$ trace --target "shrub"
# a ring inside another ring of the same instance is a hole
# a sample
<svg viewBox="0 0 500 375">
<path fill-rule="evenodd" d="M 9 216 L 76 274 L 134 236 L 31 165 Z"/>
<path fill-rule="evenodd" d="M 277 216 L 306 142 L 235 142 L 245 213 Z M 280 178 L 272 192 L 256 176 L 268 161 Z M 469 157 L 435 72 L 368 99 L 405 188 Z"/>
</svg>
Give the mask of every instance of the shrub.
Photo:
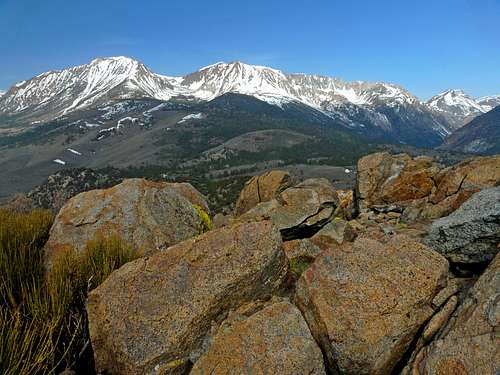
<svg viewBox="0 0 500 375">
<path fill-rule="evenodd" d="M 193 206 L 197 211 L 200 218 L 199 230 L 199 234 L 201 234 L 205 233 L 209 231 L 213 228 L 213 223 L 209 215 L 208 214 L 201 206 L 197 205 L 193 205 Z"/>
<path fill-rule="evenodd" d="M 85 251 L 78 253 L 71 251 L 63 254 L 55 260 L 49 274 L 44 274 L 42 247 L 46 241 L 53 217 L 47 211 L 36 211 L 26 214 L 0 209 L 0 289 L 1 293 L 0 308 L 0 374 L 38 374 L 55 372 L 68 367 L 78 367 L 78 362 L 92 362 L 87 329 L 87 319 L 84 307 L 84 302 L 88 292 L 100 284 L 114 270 L 135 257 L 133 249 L 116 235 L 106 237 L 101 235 L 88 242 Z M 81 370 L 85 373 L 91 373 L 95 370 L 87 364 Z"/>
</svg>

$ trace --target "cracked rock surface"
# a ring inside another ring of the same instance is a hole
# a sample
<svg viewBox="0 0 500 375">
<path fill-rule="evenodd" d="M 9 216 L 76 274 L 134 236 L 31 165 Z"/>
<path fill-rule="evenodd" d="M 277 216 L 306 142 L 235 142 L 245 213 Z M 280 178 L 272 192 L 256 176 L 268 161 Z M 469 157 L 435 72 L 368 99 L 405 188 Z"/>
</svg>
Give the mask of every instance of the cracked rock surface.
<svg viewBox="0 0 500 375">
<path fill-rule="evenodd" d="M 358 170 L 356 190 L 358 208 L 362 211 L 369 210 L 402 212 L 407 221 L 414 221 L 420 219 L 434 219 L 448 215 L 454 211 L 474 193 L 482 189 L 500 185 L 500 155 L 485 157 L 476 157 L 448 168 L 440 169 L 439 165 L 431 158 L 426 156 L 421 156 L 413 158 L 406 154 L 392 155 L 386 151 L 365 156 L 358 161 Z"/>
<path fill-rule="evenodd" d="M 335 210 L 339 204 L 339 200 L 336 192 L 332 185 L 327 179 L 321 178 L 308 179 L 296 185 L 281 192 L 276 198 L 258 205 L 244 214 L 240 216 L 240 220 L 270 219 L 277 226 L 281 233 L 284 240 L 289 240 L 310 237 L 319 230 L 332 219 Z"/>
</svg>

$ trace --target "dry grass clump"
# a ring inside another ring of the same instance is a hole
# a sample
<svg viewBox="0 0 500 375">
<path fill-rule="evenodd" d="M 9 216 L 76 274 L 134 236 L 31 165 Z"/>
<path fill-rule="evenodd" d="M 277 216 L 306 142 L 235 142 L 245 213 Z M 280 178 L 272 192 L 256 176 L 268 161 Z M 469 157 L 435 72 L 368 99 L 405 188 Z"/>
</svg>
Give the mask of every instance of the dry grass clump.
<svg viewBox="0 0 500 375">
<path fill-rule="evenodd" d="M 87 329 L 87 321 L 84 304 L 88 292 L 100 284 L 114 270 L 135 257 L 133 249 L 116 235 L 106 236 L 101 235 L 88 242 L 85 250 L 81 253 L 67 252 L 56 259 L 49 274 L 45 274 L 42 249 L 47 239 L 53 218 L 49 212 L 39 210 L 28 213 L 23 213 L 0 209 L 0 374 L 40 374 L 53 373 L 68 367 L 81 369 L 86 373 L 93 372 Z"/>
</svg>

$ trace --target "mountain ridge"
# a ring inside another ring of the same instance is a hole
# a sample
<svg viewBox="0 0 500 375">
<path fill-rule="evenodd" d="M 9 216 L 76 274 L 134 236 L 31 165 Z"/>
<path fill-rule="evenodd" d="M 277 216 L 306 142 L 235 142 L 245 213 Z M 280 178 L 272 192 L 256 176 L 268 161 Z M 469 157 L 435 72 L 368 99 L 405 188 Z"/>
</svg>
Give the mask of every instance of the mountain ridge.
<svg viewBox="0 0 500 375">
<path fill-rule="evenodd" d="M 382 82 L 358 81 L 345 81 L 339 78 L 303 73 L 285 73 L 280 70 L 264 66 L 246 64 L 239 61 L 214 63 L 181 77 L 166 76 L 155 73 L 137 60 L 124 56 L 95 58 L 90 63 L 59 70 L 52 70 L 15 84 L 0 99 L 0 113 L 15 115 L 30 111 L 32 118 L 43 111 L 46 116 L 40 116 L 42 120 L 53 119 L 75 110 L 91 106 L 103 98 L 127 99 L 145 97 L 168 101 L 173 97 L 184 96 L 207 101 L 229 92 L 249 95 L 278 106 L 291 101 L 297 101 L 330 114 L 332 105 L 350 104 L 367 107 L 413 105 L 428 108 L 440 115 L 444 113 L 453 128 L 472 112 L 469 108 L 457 114 L 461 118 L 451 120 L 447 110 L 436 104 L 439 96 L 455 90 L 449 90 L 432 98 L 426 102 L 422 101 L 400 85 Z M 469 106 L 474 108 L 476 113 L 484 113 L 493 101 L 500 100 L 500 96 L 483 97 L 484 105 L 477 104 L 474 99 L 467 96 Z"/>
<path fill-rule="evenodd" d="M 268 104 L 281 111 L 288 111 L 307 123 L 326 123 L 338 129 L 343 129 L 371 140 L 421 147 L 437 147 L 457 128 L 475 115 L 486 112 L 486 105 L 492 106 L 498 98 L 494 96 L 482 98 L 484 107 L 460 90 L 448 90 L 425 103 L 400 85 L 381 82 L 347 81 L 338 78 L 300 73 L 285 73 L 280 70 L 263 66 L 246 64 L 239 61 L 214 63 L 182 77 L 176 77 L 157 74 L 137 60 L 123 56 L 92 59 L 89 63 L 65 69 L 46 72 L 14 85 L 0 99 L 1 143 L 6 144 L 14 142 L 14 138 L 4 138 L 37 128 L 37 134 L 43 137 L 44 128 L 39 125 L 51 123 L 56 127 L 76 125 L 85 132 L 91 127 L 100 127 L 97 140 L 115 134 L 131 116 L 135 118 L 131 124 L 152 126 L 150 108 L 136 119 L 137 111 L 142 104 L 136 100 L 155 100 L 167 104 L 171 111 L 178 105 L 191 107 L 194 112 L 198 104 L 207 103 L 229 94 L 249 96 Z M 253 102 L 232 97 L 227 108 L 232 107 L 231 101 L 236 100 L 240 110 L 247 110 L 240 105 L 255 106 Z M 124 115 L 110 123 L 110 107 Z"/>
</svg>

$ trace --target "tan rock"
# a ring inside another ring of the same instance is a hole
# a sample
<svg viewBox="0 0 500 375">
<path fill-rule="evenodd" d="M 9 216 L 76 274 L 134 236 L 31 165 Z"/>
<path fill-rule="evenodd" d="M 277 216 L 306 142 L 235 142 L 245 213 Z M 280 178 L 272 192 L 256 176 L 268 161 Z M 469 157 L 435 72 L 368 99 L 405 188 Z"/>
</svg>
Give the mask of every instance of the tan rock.
<svg viewBox="0 0 500 375">
<path fill-rule="evenodd" d="M 296 240 L 287 241 L 283 243 L 283 248 L 286 255 L 290 262 L 295 259 L 308 259 L 312 261 L 321 253 L 321 249 L 315 245 L 308 239 L 298 239 Z"/>
<path fill-rule="evenodd" d="M 381 187 L 387 179 L 397 176 L 411 158 L 408 154 L 391 155 L 389 152 L 380 152 L 365 156 L 358 161 L 357 168 L 357 193 L 358 205 L 360 210 L 365 210 L 375 204 L 383 204 L 380 197 Z"/>
<path fill-rule="evenodd" d="M 332 185 L 327 179 L 321 178 L 309 179 L 280 193 L 276 198 L 270 201 L 261 203 L 244 214 L 240 216 L 240 220 L 255 220 L 268 219 L 272 220 L 281 232 L 283 239 L 288 240 L 300 238 L 306 238 L 310 236 L 331 220 L 334 212 L 339 203 L 338 197 L 335 190 Z"/>
<path fill-rule="evenodd" d="M 434 297 L 445 281 L 448 270 L 448 264 L 445 258 L 421 244 L 403 236 L 395 236 L 386 245 L 367 238 L 359 238 L 353 244 L 347 243 L 340 247 L 324 251 L 301 277 L 296 288 L 296 303 L 303 313 L 313 334 L 322 347 L 332 371 L 338 371 L 343 374 L 389 374 L 406 351 L 420 328 L 434 313 L 431 303 Z"/>
<path fill-rule="evenodd" d="M 427 219 L 435 219 L 440 218 L 446 216 L 450 214 L 456 210 L 476 192 L 481 189 L 475 189 L 473 190 L 461 190 L 457 192 L 457 193 L 447 197 L 435 204 L 430 203 L 425 205 L 422 209 L 420 216 Z"/>
<path fill-rule="evenodd" d="M 235 212 L 236 215 L 240 215 L 254 207 L 259 203 L 266 202 L 274 198 L 282 191 L 291 186 L 292 182 L 292 179 L 289 173 L 285 171 L 274 170 L 259 176 L 252 177 L 245 185 L 236 203 Z"/>
<path fill-rule="evenodd" d="M 190 375 L 221 375 L 232 374 L 236 375 L 271 374 L 279 375 L 302 374 L 325 374 L 322 353 L 312 336 L 299 310 L 287 301 L 278 299 L 256 312 L 245 311 L 245 307 L 231 314 L 227 320 L 223 322 L 212 341 L 207 351 L 195 364 Z"/>
<path fill-rule="evenodd" d="M 462 282 L 458 279 L 452 279 L 447 282 L 447 286 L 439 291 L 432 301 L 432 306 L 435 308 L 440 308 L 450 297 L 459 292 L 460 289 L 462 285 Z"/>
<path fill-rule="evenodd" d="M 433 179 L 434 175 L 438 173 L 438 167 L 432 158 L 424 157 L 419 157 L 408 161 L 397 176 L 386 180 L 382 186 L 380 197 L 382 201 L 387 204 L 394 203 L 398 203 L 420 199 L 429 195 L 435 185 Z"/>
<path fill-rule="evenodd" d="M 435 204 L 456 193 L 462 190 L 475 191 L 486 188 L 500 185 L 500 155 L 488 157 L 476 157 L 463 162 L 451 167 L 442 170 L 435 177 L 437 188 L 431 196 L 431 201 Z"/>
<path fill-rule="evenodd" d="M 412 365 L 412 373 L 418 375 L 434 375 L 457 374 L 472 375 L 497 374 L 500 369 L 500 338 L 498 334 L 500 323 L 500 255 L 497 255 L 493 262 L 470 290 L 466 299 L 458 308 L 455 314 L 456 319 L 451 319 L 442 336 L 432 341 L 430 345 L 422 349 L 421 353 Z"/>
<path fill-rule="evenodd" d="M 230 224 L 233 219 L 232 215 L 225 215 L 221 213 L 217 213 L 213 218 L 213 225 L 215 229 L 220 228 Z"/>
<path fill-rule="evenodd" d="M 354 197 L 354 190 L 336 190 L 339 198 L 339 205 L 335 212 L 335 216 L 343 218 L 347 220 L 351 220 L 355 218 L 358 214 L 356 204 Z"/>
<path fill-rule="evenodd" d="M 336 218 L 327 224 L 319 231 L 315 235 L 311 237 L 311 241 L 322 249 L 324 249 L 333 246 L 340 245 L 345 242 L 352 242 L 357 237 L 357 233 L 350 224 L 350 223 L 344 220 Z"/>
<path fill-rule="evenodd" d="M 401 217 L 401 213 L 397 212 L 388 212 L 387 215 L 388 217 L 393 219 L 397 219 Z"/>
<path fill-rule="evenodd" d="M 82 251 L 88 242 L 100 233 L 104 234 L 115 233 L 135 247 L 138 252 L 145 254 L 150 254 L 198 234 L 201 218 L 192 203 L 203 203 L 193 187 L 188 184 L 173 184 L 158 182 L 153 182 L 142 179 L 129 179 L 109 189 L 97 190 L 81 193 L 71 199 L 65 204 L 56 217 L 50 232 L 50 237 L 45 247 L 46 263 L 48 267 L 59 253 L 66 251 Z M 186 196 L 194 198 L 192 202 Z"/>
<path fill-rule="evenodd" d="M 213 322 L 222 318 L 226 312 L 252 300 L 264 298 L 279 289 L 288 271 L 288 263 L 282 248 L 281 238 L 278 231 L 269 221 L 242 223 L 214 230 L 193 239 L 188 240 L 148 257 L 131 262 L 111 274 L 106 281 L 90 293 L 87 304 L 90 336 L 98 371 L 120 374 L 147 374 L 162 370 L 162 374 L 175 374 L 182 370 L 200 349 L 203 341 Z"/>
</svg>

